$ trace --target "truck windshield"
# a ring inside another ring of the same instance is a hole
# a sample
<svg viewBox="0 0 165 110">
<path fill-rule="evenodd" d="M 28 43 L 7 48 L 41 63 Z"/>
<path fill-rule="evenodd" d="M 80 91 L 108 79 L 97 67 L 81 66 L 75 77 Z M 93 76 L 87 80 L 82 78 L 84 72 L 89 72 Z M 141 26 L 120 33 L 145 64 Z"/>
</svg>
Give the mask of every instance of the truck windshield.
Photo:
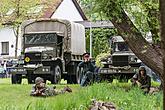
<svg viewBox="0 0 165 110">
<path fill-rule="evenodd" d="M 57 34 L 55 33 L 38 33 L 36 34 L 25 34 L 24 36 L 25 40 L 25 44 L 39 44 L 52 43 L 56 43 L 57 41 Z"/>
</svg>

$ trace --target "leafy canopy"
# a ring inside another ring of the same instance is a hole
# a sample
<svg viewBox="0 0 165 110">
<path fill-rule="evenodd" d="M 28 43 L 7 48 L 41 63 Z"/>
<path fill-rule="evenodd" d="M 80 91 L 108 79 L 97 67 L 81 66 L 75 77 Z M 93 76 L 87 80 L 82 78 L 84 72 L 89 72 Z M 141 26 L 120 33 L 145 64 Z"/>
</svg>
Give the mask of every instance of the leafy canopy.
<svg viewBox="0 0 165 110">
<path fill-rule="evenodd" d="M 51 0 L 47 0 L 47 2 L 44 2 L 40 0 L 1 0 L 0 5 L 1 9 L 0 7 L 0 23 L 3 24 L 9 24 L 14 26 L 15 25 L 20 25 L 22 21 L 29 19 L 36 18 L 37 18 L 41 17 L 43 12 L 44 12 L 44 9 L 46 9 L 46 6 L 47 8 L 50 2 L 49 1 Z"/>
<path fill-rule="evenodd" d="M 119 19 L 119 23 L 121 21 L 120 16 L 121 16 L 120 11 L 121 13 L 123 8 L 125 11 L 134 24 L 142 34 L 145 38 L 150 32 L 152 35 L 153 41 L 154 43 L 158 43 L 160 39 L 159 27 L 159 4 L 158 0 L 82 0 L 80 1 L 87 15 L 90 19 L 91 20 L 110 20 L 112 19 L 112 15 Z"/>
</svg>

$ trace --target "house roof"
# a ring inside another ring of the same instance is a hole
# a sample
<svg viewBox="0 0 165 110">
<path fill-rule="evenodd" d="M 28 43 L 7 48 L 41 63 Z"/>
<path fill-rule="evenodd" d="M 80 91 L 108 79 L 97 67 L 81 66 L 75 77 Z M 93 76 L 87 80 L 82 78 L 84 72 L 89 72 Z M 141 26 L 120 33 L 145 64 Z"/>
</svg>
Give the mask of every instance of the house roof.
<svg viewBox="0 0 165 110">
<path fill-rule="evenodd" d="M 28 13 L 30 14 L 26 17 L 29 19 L 42 18 L 51 18 L 57 9 L 61 4 L 64 0 L 43 0 L 42 2 L 43 6 L 45 6 L 41 11 L 41 15 L 40 12 L 34 13 L 36 12 Z M 3 25 L 10 25 L 14 23 L 14 21 L 17 17 L 17 14 L 16 16 L 15 11 L 12 12 L 14 13 L 12 13 L 8 16 L 6 16 L 4 17 L 8 19 L 5 19 L 2 21 Z M 78 0 L 71 0 L 75 6 L 80 15 L 84 21 L 88 19 L 87 18 L 84 13 L 77 1 Z M 31 16 L 33 15 L 31 14 L 37 14 L 35 15 Z"/>
<path fill-rule="evenodd" d="M 44 9 L 43 16 L 41 17 L 46 18 L 50 18 L 56 10 L 60 5 L 61 4 L 63 0 L 51 0 L 49 2 L 51 1 L 51 4 Z M 43 2 L 46 3 L 46 2 L 47 1 Z"/>
<path fill-rule="evenodd" d="M 51 5 L 44 9 L 43 16 L 41 17 L 46 18 L 51 18 L 51 17 L 55 12 L 56 10 L 60 5 L 63 1 L 64 0 L 50 0 L 52 1 Z M 84 13 L 77 1 L 78 0 L 72 0 L 72 1 L 74 4 L 76 8 L 80 14 L 83 20 L 87 20 L 87 18 Z"/>
</svg>

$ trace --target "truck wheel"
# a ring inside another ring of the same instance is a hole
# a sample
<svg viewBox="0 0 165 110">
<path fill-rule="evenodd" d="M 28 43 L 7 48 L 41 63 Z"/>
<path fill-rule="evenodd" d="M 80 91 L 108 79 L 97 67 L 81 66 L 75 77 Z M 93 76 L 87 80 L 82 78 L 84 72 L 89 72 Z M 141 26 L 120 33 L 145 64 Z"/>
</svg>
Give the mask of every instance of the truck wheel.
<svg viewBox="0 0 165 110">
<path fill-rule="evenodd" d="M 128 77 L 126 76 L 120 76 L 118 80 L 119 82 L 123 83 L 128 82 Z"/>
<path fill-rule="evenodd" d="M 22 75 L 14 74 L 12 74 L 12 76 L 11 80 L 12 84 L 21 84 L 22 82 Z"/>
<path fill-rule="evenodd" d="M 122 83 L 127 83 L 128 81 L 128 79 L 119 79 L 119 82 Z"/>
<path fill-rule="evenodd" d="M 27 71 L 27 76 L 28 84 L 34 84 L 35 83 L 34 80 L 34 76 L 32 75 L 32 71 Z"/>
<path fill-rule="evenodd" d="M 17 84 L 21 84 L 22 82 L 22 75 L 16 75 L 17 77 Z"/>
<path fill-rule="evenodd" d="M 11 79 L 12 84 L 16 84 L 16 75 L 14 74 L 12 74 Z"/>
<path fill-rule="evenodd" d="M 57 65 L 54 69 L 53 71 L 54 73 L 52 76 L 52 78 L 51 83 L 54 84 L 59 84 L 61 80 L 61 76 L 62 72 L 60 66 Z"/>
<path fill-rule="evenodd" d="M 77 71 L 77 64 L 75 63 L 76 64 L 70 67 L 71 68 L 68 67 L 70 71 L 68 71 L 67 79 L 67 83 L 70 84 L 77 84 L 78 82 L 77 81 L 77 77 L 76 79 L 77 75 L 76 77 Z"/>
<path fill-rule="evenodd" d="M 76 76 L 77 75 L 68 75 L 67 82 L 67 84 L 76 84 L 77 83 Z"/>
<path fill-rule="evenodd" d="M 106 80 L 110 83 L 114 82 L 113 81 L 113 77 L 110 77 Z"/>
<path fill-rule="evenodd" d="M 81 81 L 83 74 L 82 75 L 83 71 L 83 68 L 81 68 L 77 67 L 76 79 L 78 84 L 82 83 L 81 82 Z"/>
<path fill-rule="evenodd" d="M 28 80 L 28 84 L 34 84 L 35 83 L 32 77 L 28 77 L 27 80 Z"/>
</svg>

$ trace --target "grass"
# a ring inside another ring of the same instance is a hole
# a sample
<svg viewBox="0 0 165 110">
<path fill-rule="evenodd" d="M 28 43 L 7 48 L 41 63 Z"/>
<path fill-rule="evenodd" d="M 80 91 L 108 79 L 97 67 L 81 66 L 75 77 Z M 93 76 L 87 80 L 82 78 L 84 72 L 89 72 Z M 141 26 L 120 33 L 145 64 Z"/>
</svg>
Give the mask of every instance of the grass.
<svg viewBox="0 0 165 110">
<path fill-rule="evenodd" d="M 70 94 L 68 93 L 55 96 L 46 98 L 30 97 L 29 94 L 32 85 L 28 85 L 25 80 L 24 80 L 22 85 L 14 85 L 10 84 L 10 80 L 8 79 L 0 79 L 0 110 L 87 110 L 87 109 L 91 103 L 92 98 L 93 99 L 105 101 L 110 101 L 114 103 L 118 110 L 162 110 L 162 94 L 161 92 L 154 95 L 144 95 L 142 91 L 141 90 L 137 88 L 133 88 L 127 91 L 127 88 L 130 88 L 130 83 L 119 83 L 115 81 L 111 84 L 105 83 L 95 84 L 91 86 L 85 87 L 81 87 L 78 85 L 68 85 L 73 89 L 73 93 Z M 67 85 L 63 84 L 60 84 L 62 85 L 57 85 L 57 89 L 61 89 L 65 86 Z M 153 84 L 156 85 L 158 84 Z"/>
</svg>

